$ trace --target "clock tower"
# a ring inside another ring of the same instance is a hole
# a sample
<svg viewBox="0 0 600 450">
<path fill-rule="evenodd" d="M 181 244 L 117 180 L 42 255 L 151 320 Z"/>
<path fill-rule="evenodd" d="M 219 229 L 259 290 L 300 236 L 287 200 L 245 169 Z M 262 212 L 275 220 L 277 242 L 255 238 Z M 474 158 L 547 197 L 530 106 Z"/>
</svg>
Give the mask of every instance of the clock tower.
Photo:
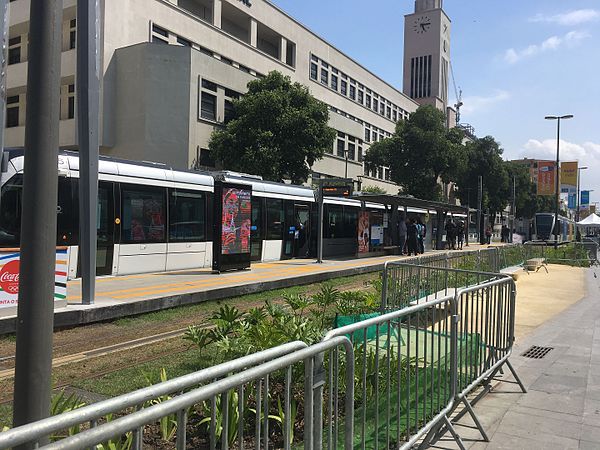
<svg viewBox="0 0 600 450">
<path fill-rule="evenodd" d="M 443 0 L 416 0 L 414 13 L 405 16 L 404 39 L 404 54 L 403 89 L 404 93 L 419 103 L 432 105 L 445 112 L 448 102 L 448 82 L 450 66 L 450 20 L 443 10 Z"/>
</svg>

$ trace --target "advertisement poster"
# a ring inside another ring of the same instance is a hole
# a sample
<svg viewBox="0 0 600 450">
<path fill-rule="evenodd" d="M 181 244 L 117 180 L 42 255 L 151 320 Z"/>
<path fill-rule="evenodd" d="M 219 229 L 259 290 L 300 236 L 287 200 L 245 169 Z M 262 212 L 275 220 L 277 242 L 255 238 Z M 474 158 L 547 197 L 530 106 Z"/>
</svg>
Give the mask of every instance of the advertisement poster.
<svg viewBox="0 0 600 450">
<path fill-rule="evenodd" d="M 555 164 L 552 162 L 544 162 L 540 161 L 538 165 L 537 195 L 542 196 L 547 196 L 554 195 L 556 186 L 555 181 Z"/>
<path fill-rule="evenodd" d="M 590 197 L 590 192 L 591 191 L 587 190 L 585 191 L 581 191 L 580 206 L 581 210 L 585 210 L 589 209 Z"/>
<path fill-rule="evenodd" d="M 20 253 L 0 253 L 0 308 L 17 306 L 18 302 Z M 66 298 L 67 274 L 68 260 L 67 249 L 56 250 L 55 283 L 54 300 L 62 300 Z"/>
<path fill-rule="evenodd" d="M 223 190 L 222 199 L 222 238 L 221 254 L 226 255 L 245 254 L 250 252 L 251 207 L 251 191 L 237 188 L 227 188 Z"/>
<path fill-rule="evenodd" d="M 569 193 L 568 196 L 568 209 L 572 209 L 572 210 L 576 209 L 576 193 L 573 194 Z"/>
<path fill-rule="evenodd" d="M 382 225 L 375 226 L 375 225 L 371 227 L 371 242 L 373 246 L 378 246 L 383 244 L 384 229 Z"/>
<path fill-rule="evenodd" d="M 566 193 L 571 193 L 576 192 L 577 188 L 578 162 L 562 162 L 561 165 L 560 177 L 561 185 L 561 192 Z"/>
<path fill-rule="evenodd" d="M 365 253 L 369 251 L 370 229 L 369 212 L 361 211 L 358 218 L 358 253 Z"/>
</svg>

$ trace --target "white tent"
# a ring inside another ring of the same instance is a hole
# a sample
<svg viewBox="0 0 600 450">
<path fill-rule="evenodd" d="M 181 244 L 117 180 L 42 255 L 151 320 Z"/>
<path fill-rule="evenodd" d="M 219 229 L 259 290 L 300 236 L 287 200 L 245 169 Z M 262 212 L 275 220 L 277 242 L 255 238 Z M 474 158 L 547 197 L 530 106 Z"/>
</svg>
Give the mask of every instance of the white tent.
<svg viewBox="0 0 600 450">
<path fill-rule="evenodd" d="M 587 227 L 591 227 L 600 228 L 600 216 L 596 215 L 598 214 L 591 214 L 583 220 L 576 224 L 582 226 Z"/>
</svg>

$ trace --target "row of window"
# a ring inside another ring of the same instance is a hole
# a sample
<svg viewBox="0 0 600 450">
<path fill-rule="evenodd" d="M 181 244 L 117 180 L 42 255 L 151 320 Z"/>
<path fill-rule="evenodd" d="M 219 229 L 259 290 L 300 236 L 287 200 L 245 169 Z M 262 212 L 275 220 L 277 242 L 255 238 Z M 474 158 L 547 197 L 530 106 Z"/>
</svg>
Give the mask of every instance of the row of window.
<svg viewBox="0 0 600 450">
<path fill-rule="evenodd" d="M 60 119 L 65 120 L 74 119 L 75 115 L 75 84 L 66 85 L 61 87 L 60 106 Z M 20 122 L 21 113 L 21 95 L 25 95 L 24 93 L 6 97 L 6 116 L 5 127 L 8 128 L 17 127 L 23 124 Z M 66 102 L 66 106 L 63 110 L 63 102 Z"/>
<path fill-rule="evenodd" d="M 28 43 L 28 34 L 24 34 L 9 38 L 8 47 L 8 65 L 17 64 L 26 61 L 22 56 L 22 50 Z M 77 27 L 75 18 L 68 21 L 68 27 L 69 37 L 68 48 L 63 50 L 71 50 L 76 48 L 76 31 Z"/>
<path fill-rule="evenodd" d="M 212 121 L 216 121 L 226 123 L 233 119 L 234 111 L 232 100 L 239 99 L 242 94 L 226 87 L 218 85 L 215 83 L 206 79 L 202 79 L 201 83 L 200 100 L 200 118 Z M 217 94 L 219 89 L 222 89 L 224 93 L 224 116 L 222 121 L 218 114 L 217 104 L 218 98 Z"/>
<path fill-rule="evenodd" d="M 310 70 L 310 78 L 314 81 L 319 82 L 324 85 L 357 103 L 394 122 L 408 117 L 408 112 L 399 107 L 370 89 L 337 69 L 315 55 L 311 55 Z"/>
</svg>

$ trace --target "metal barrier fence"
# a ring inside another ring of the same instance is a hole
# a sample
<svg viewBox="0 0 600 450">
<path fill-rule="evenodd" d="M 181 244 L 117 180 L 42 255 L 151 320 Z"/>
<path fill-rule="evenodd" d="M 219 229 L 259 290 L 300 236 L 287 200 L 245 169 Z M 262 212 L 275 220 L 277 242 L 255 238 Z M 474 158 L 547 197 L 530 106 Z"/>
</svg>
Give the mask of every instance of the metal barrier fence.
<svg viewBox="0 0 600 450">
<path fill-rule="evenodd" d="M 381 315 L 333 330 L 326 335 L 321 343 L 308 347 L 303 342 L 295 342 L 245 357 L 0 434 L 0 448 L 8 448 L 21 443 L 41 441 L 45 436 L 79 426 L 83 431 L 43 447 L 50 449 L 78 449 L 119 443 L 118 448 L 141 449 L 144 433 L 156 426 L 173 434 L 178 450 L 188 447 L 213 449 L 246 448 L 266 449 L 275 448 L 316 450 L 340 448 L 349 449 L 409 448 L 421 440 L 422 446 L 433 445 L 446 431 L 450 431 L 460 448 L 464 447 L 449 418 L 462 405 L 454 420 L 469 412 L 485 441 L 487 436 L 472 407 L 489 390 L 490 382 L 504 365 L 508 367 L 525 393 L 524 388 L 509 362 L 514 336 L 515 285 L 511 277 L 489 272 L 469 270 L 462 267 L 500 265 L 512 256 L 494 249 L 493 256 L 476 252 L 441 259 L 439 255 L 427 256 L 427 265 L 408 260 L 385 264 L 384 279 L 386 308 Z M 466 399 L 479 385 L 484 388 L 471 402 Z M 113 412 L 120 417 L 111 421 Z"/>
<path fill-rule="evenodd" d="M 592 240 L 588 240 L 581 242 L 568 242 L 562 243 L 555 247 L 552 243 L 548 243 L 540 241 L 531 241 L 524 244 L 523 247 L 524 261 L 537 258 L 543 258 L 547 264 L 563 264 L 581 267 L 589 267 L 598 263 L 598 244 Z"/>
<path fill-rule="evenodd" d="M 45 437 L 64 430 L 68 430 L 74 427 L 96 427 L 100 422 L 105 421 L 109 415 L 129 412 L 133 409 L 142 409 L 144 405 L 164 399 L 168 396 L 185 391 L 241 371 L 279 357 L 307 348 L 307 343 L 297 341 L 292 342 L 203 370 L 129 393 L 124 395 L 89 405 L 72 411 L 0 433 L 0 450 L 25 443 L 36 444 Z M 136 428 L 131 435 L 131 448 L 135 450 L 140 449 L 142 445 L 142 429 Z"/>
</svg>

